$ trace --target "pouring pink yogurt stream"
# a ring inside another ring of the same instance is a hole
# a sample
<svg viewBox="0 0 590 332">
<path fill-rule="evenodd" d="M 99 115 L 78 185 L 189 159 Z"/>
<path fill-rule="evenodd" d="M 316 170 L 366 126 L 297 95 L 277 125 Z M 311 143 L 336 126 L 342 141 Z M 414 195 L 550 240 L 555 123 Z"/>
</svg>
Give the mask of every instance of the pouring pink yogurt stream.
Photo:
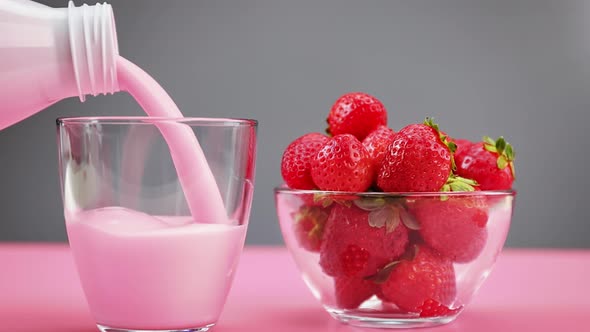
<svg viewBox="0 0 590 332">
<path fill-rule="evenodd" d="M 185 125 L 170 122 L 157 124 L 159 129 L 169 146 L 171 155 L 173 161 L 192 216 L 195 222 L 217 223 L 229 223 L 221 195 L 212 172 L 208 164 L 202 149 L 191 128 Z M 151 76 L 131 62 L 120 56 L 116 61 L 118 82 L 121 90 L 126 91 L 135 99 L 148 116 L 157 117 L 182 118 L 183 115 L 169 95 Z M 127 160 L 123 163 L 132 165 L 133 161 Z"/>
</svg>

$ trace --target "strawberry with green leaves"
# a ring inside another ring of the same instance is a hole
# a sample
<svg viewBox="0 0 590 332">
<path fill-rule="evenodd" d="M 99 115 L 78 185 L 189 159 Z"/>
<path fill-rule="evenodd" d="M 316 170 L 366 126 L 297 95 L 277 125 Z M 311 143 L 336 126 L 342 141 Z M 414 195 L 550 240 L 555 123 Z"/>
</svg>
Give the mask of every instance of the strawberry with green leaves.
<svg viewBox="0 0 590 332">
<path fill-rule="evenodd" d="M 378 174 L 377 184 L 384 192 L 439 192 L 447 181 L 453 167 L 453 161 L 452 154 L 456 146 L 447 139 L 446 135 L 442 134 L 431 118 L 427 118 L 423 124 L 412 124 L 405 127 L 395 134 L 386 154 Z"/>
<path fill-rule="evenodd" d="M 486 136 L 483 141 L 472 145 L 468 148 L 460 151 L 455 156 L 457 167 L 456 173 L 462 177 L 475 180 L 479 185 L 481 190 L 506 190 L 511 189 L 515 178 L 515 173 L 514 162 L 515 154 L 511 145 L 507 143 L 503 137 L 494 140 Z"/>
</svg>

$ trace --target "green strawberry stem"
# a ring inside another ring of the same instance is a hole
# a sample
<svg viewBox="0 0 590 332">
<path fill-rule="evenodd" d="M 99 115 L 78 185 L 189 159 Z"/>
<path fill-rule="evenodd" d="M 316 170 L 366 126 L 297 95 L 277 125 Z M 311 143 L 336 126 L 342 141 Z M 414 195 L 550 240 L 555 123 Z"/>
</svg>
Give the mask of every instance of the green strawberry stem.
<svg viewBox="0 0 590 332">
<path fill-rule="evenodd" d="M 396 261 L 390 262 L 381 269 L 374 275 L 363 278 L 366 280 L 372 281 L 377 284 L 382 284 L 386 282 L 394 268 L 397 264 L 401 263 L 401 259 Z"/>
<path fill-rule="evenodd" d="M 303 206 L 301 211 L 295 214 L 295 223 L 299 223 L 307 219 L 313 220 L 314 224 L 311 230 L 309 230 L 308 234 L 309 238 L 321 236 L 319 235 L 322 234 L 324 225 L 328 218 L 328 214 L 322 210 L 313 207 Z"/>
<path fill-rule="evenodd" d="M 497 163 L 498 169 L 502 170 L 509 166 L 513 176 L 515 179 L 515 170 L 513 162 L 515 158 L 515 153 L 512 146 L 501 136 L 495 140 L 485 135 L 483 138 L 484 148 L 488 151 L 498 154 Z"/>
<path fill-rule="evenodd" d="M 426 117 L 423 123 L 423 124 L 432 128 L 437 132 L 442 143 L 446 145 L 449 149 L 451 153 L 451 168 L 453 171 L 456 170 L 456 166 L 454 158 L 454 154 L 457 148 L 457 146 L 454 142 L 450 141 L 448 136 L 443 134 L 440 130 L 438 124 L 434 122 L 434 118 L 430 117 Z"/>
<path fill-rule="evenodd" d="M 348 207 L 352 205 L 351 201 L 355 197 L 347 197 L 339 195 L 335 195 L 328 193 L 315 193 L 313 197 L 314 203 L 319 203 L 322 207 L 326 208 L 335 203 Z"/>
<path fill-rule="evenodd" d="M 378 210 L 384 207 L 387 202 L 384 198 L 379 197 L 373 198 L 370 197 L 366 198 L 360 198 L 353 201 L 354 205 L 358 206 L 357 207 L 366 211 L 371 211 Z"/>
<path fill-rule="evenodd" d="M 446 182 L 443 186 L 440 191 L 443 192 L 465 192 L 474 191 L 476 186 L 478 186 L 477 182 L 473 180 L 461 177 L 455 174 L 451 174 Z"/>
</svg>

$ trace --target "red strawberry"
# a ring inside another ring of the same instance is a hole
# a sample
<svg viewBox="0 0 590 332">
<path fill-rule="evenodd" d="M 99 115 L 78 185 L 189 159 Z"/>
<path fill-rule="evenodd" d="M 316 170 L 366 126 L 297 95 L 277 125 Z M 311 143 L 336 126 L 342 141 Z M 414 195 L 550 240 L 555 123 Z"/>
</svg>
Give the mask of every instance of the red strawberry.
<svg viewBox="0 0 590 332">
<path fill-rule="evenodd" d="M 328 125 L 328 133 L 332 135 L 347 134 L 352 134 L 360 140 L 362 140 L 371 132 L 381 125 L 387 125 L 387 113 L 385 108 L 381 102 L 376 98 L 368 94 L 360 92 L 352 92 L 339 97 L 333 105 L 327 119 Z"/>
<path fill-rule="evenodd" d="M 294 232 L 301 247 L 313 252 L 319 252 L 325 223 L 329 215 L 329 210 L 318 206 L 302 206 L 294 216 Z"/>
<path fill-rule="evenodd" d="M 333 205 L 328 219 L 325 224 L 323 241 L 320 250 L 320 264 L 326 274 L 333 276 L 357 276 L 362 277 L 371 276 L 388 263 L 400 257 L 405 250 L 408 243 L 408 230 L 398 219 L 397 224 L 392 224 L 393 218 L 385 219 L 381 218 L 382 210 L 377 210 L 373 212 L 366 211 L 353 204 L 349 207 L 337 203 Z"/>
<path fill-rule="evenodd" d="M 395 134 L 394 139 L 388 149 L 378 174 L 377 184 L 383 191 L 392 192 L 414 192 L 419 191 L 432 192 L 439 191 L 447 180 L 452 168 L 452 153 L 446 142 L 443 142 L 437 125 L 427 118 L 424 124 L 413 124 L 405 127 Z"/>
<path fill-rule="evenodd" d="M 451 309 L 432 299 L 427 299 L 418 309 L 420 313 L 420 317 L 433 317 L 448 316 L 453 315 L 458 312 L 460 308 L 455 309 Z"/>
<path fill-rule="evenodd" d="M 456 262 L 465 263 L 473 260 L 480 254 L 486 244 L 487 236 L 486 226 L 488 218 L 486 201 L 484 196 L 450 196 L 443 200 L 439 198 L 422 198 L 412 205 L 412 212 L 420 226 L 419 232 L 424 242 L 444 256 Z"/>
<path fill-rule="evenodd" d="M 333 137 L 319 150 L 316 157 L 311 164 L 311 175 L 314 182 L 321 190 L 362 192 L 368 189 L 372 183 L 373 169 L 372 164 L 368 154 L 361 142 L 352 135 L 348 134 L 341 134 Z"/>
<path fill-rule="evenodd" d="M 375 130 L 373 131 L 364 139 L 362 143 L 365 148 L 369 154 L 373 164 L 376 171 L 380 168 L 381 164 L 389 146 L 393 140 L 395 133 L 394 131 L 386 126 L 380 126 Z"/>
<path fill-rule="evenodd" d="M 336 302 L 339 308 L 346 309 L 353 309 L 357 308 L 365 301 L 374 295 L 378 289 L 378 287 L 374 282 L 358 277 L 348 277 L 344 276 L 335 278 L 335 292 Z"/>
<path fill-rule="evenodd" d="M 403 260 L 399 263 L 394 265 L 386 281 L 380 286 L 384 297 L 389 301 L 397 305 L 400 309 L 412 312 L 419 312 L 421 305 L 428 299 L 432 299 L 444 305 L 448 305 L 454 300 L 456 293 L 455 274 L 452 262 L 445 258 L 435 251 L 424 245 L 418 245 L 415 257 L 411 260 Z"/>
<path fill-rule="evenodd" d="M 471 146 L 472 145 L 476 143 L 466 139 L 451 139 L 451 140 L 454 144 L 455 142 L 456 148 L 454 155 L 456 160 L 460 154 L 461 155 L 467 151 L 468 151 Z"/>
<path fill-rule="evenodd" d="M 502 136 L 495 141 L 488 137 L 484 137 L 484 142 L 475 143 L 465 151 L 460 153 L 456 157 L 457 168 L 456 173 L 463 177 L 475 180 L 479 185 L 481 190 L 506 190 L 511 188 L 514 180 L 514 152 L 512 146 L 505 141 Z"/>
<path fill-rule="evenodd" d="M 313 182 L 310 171 L 311 169 L 311 161 L 316 157 L 318 150 L 330 139 L 326 136 L 319 133 L 308 133 L 298 138 L 288 145 L 283 154 L 281 165 L 281 174 L 286 184 L 293 189 L 313 189 L 317 187 Z"/>
</svg>

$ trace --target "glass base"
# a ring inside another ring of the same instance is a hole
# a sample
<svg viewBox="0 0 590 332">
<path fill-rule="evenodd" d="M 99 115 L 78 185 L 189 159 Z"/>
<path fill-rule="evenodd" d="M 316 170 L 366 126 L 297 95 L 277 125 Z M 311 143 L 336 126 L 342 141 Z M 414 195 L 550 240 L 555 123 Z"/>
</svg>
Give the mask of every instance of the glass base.
<svg viewBox="0 0 590 332">
<path fill-rule="evenodd" d="M 216 324 L 211 324 L 201 327 L 186 328 L 178 329 L 151 330 L 147 330 L 129 329 L 109 327 L 103 325 L 97 324 L 97 326 L 101 332 L 203 332 L 207 331 L 212 328 Z"/>
<path fill-rule="evenodd" d="M 418 317 L 411 317 L 399 315 L 378 314 L 361 312 L 353 312 L 329 308 L 325 308 L 331 316 L 343 323 L 358 327 L 379 328 L 397 328 L 401 329 L 408 328 L 415 328 L 430 327 L 447 324 L 453 321 L 458 316 L 456 315 L 424 318 Z"/>
</svg>

